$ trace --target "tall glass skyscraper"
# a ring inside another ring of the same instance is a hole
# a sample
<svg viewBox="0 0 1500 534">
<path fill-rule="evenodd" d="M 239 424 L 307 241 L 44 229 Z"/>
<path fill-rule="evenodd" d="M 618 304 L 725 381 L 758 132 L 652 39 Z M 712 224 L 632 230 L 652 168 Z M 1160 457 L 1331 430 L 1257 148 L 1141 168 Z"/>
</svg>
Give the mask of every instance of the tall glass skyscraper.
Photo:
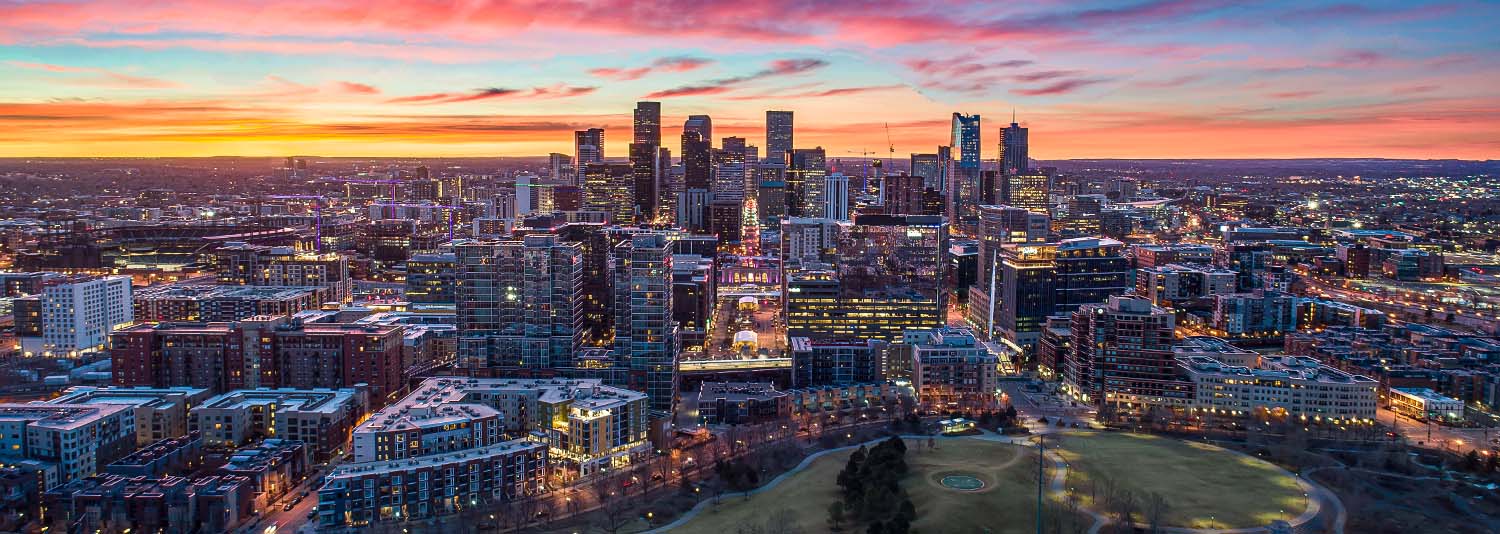
<svg viewBox="0 0 1500 534">
<path fill-rule="evenodd" d="M 634 111 L 633 134 L 633 143 L 659 145 L 661 144 L 661 106 L 659 102 L 642 101 L 637 103 Z"/>
<path fill-rule="evenodd" d="M 573 185 L 582 185 L 584 176 L 584 170 L 587 165 L 593 163 L 602 163 L 604 151 L 604 130 L 600 128 L 590 128 L 592 129 L 575 131 L 575 153 L 574 164 L 576 173 Z"/>
<path fill-rule="evenodd" d="M 1001 173 L 1008 175 L 1026 174 L 1029 170 L 1028 137 L 1028 129 L 1020 126 L 1013 121 L 1009 126 L 1000 129 L 1000 141 L 999 145 L 1001 166 Z"/>
<path fill-rule="evenodd" d="M 678 327 L 672 316 L 672 245 L 665 233 L 649 232 L 634 235 L 614 248 L 613 258 L 615 331 L 614 344 L 616 357 L 631 368 L 631 388 L 649 394 L 651 410 L 670 413 L 677 389 L 677 368 L 680 345 Z"/>
<path fill-rule="evenodd" d="M 956 182 L 953 216 L 959 228 L 971 228 L 973 221 L 977 220 L 976 208 L 978 204 L 981 175 L 981 117 L 977 115 L 966 115 L 954 112 L 952 119 L 951 147 L 958 152 L 954 167 L 955 171 L 953 178 Z"/>
<path fill-rule="evenodd" d="M 653 220 L 658 214 L 664 181 L 662 169 L 670 166 L 670 162 L 663 163 L 659 161 L 661 138 L 661 107 L 659 102 L 642 101 L 637 103 L 634 113 L 633 138 L 629 153 L 633 179 L 633 195 L 635 201 L 638 221 L 647 222 Z"/>
<path fill-rule="evenodd" d="M 793 111 L 766 111 L 766 159 L 781 163 L 794 148 Z"/>
</svg>

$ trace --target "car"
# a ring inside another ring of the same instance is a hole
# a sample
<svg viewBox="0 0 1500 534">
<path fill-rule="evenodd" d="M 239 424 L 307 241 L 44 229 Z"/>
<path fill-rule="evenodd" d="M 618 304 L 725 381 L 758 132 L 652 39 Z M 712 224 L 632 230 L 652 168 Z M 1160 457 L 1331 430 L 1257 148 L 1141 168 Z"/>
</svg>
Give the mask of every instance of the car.
<svg viewBox="0 0 1500 534">
<path fill-rule="evenodd" d="M 318 510 L 314 509 L 309 511 L 306 515 L 307 520 L 308 519 L 312 519 L 317 515 L 317 511 Z"/>
<path fill-rule="evenodd" d="M 295 504 L 296 503 L 288 503 L 282 507 L 284 511 L 288 511 L 292 510 Z"/>
</svg>

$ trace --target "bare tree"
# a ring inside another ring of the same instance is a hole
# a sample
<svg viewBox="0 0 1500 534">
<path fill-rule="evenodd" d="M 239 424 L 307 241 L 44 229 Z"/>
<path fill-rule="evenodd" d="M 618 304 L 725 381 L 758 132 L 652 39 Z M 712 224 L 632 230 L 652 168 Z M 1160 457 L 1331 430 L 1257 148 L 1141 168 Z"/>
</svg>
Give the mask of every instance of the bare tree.
<svg viewBox="0 0 1500 534">
<path fill-rule="evenodd" d="M 602 477 L 592 484 L 592 488 L 599 502 L 599 508 L 602 524 L 599 525 L 600 529 L 610 534 L 616 534 L 630 521 L 628 500 L 622 495 L 617 494 L 610 479 Z"/>
<path fill-rule="evenodd" d="M 1150 529 L 1153 534 L 1160 534 L 1170 508 L 1169 504 L 1161 494 L 1154 492 L 1150 492 L 1145 495 L 1144 500 L 1144 509 L 1145 517 Z"/>
</svg>

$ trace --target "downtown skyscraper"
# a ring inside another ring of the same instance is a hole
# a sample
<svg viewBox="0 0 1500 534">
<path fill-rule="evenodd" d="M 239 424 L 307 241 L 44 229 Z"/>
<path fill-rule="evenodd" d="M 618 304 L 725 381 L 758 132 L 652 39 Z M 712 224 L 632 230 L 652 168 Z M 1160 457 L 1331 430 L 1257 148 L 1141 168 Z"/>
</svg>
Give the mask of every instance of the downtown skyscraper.
<svg viewBox="0 0 1500 534">
<path fill-rule="evenodd" d="M 1028 129 L 1020 126 L 1014 121 L 1008 126 L 1000 129 L 999 152 L 1002 174 L 1009 175 L 1027 174 L 1029 169 Z"/>
<path fill-rule="evenodd" d="M 793 111 L 766 111 L 766 159 L 775 162 L 783 162 L 794 148 Z"/>
<path fill-rule="evenodd" d="M 604 151 L 604 130 L 600 128 L 591 128 L 587 130 L 575 130 L 575 151 L 574 164 L 576 175 L 573 184 L 578 185 L 583 184 L 584 168 L 591 163 L 602 163 Z"/>
<path fill-rule="evenodd" d="M 632 176 L 632 194 L 635 204 L 636 220 L 643 222 L 652 220 L 658 215 L 666 171 L 670 166 L 670 161 L 663 162 L 659 159 L 664 152 L 661 148 L 661 106 L 659 102 L 642 101 L 638 102 L 634 111 L 633 130 L 633 141 L 630 147 L 629 153 Z"/>
<path fill-rule="evenodd" d="M 961 231 L 971 231 L 977 217 L 977 207 L 981 193 L 981 146 L 980 141 L 981 119 L 979 115 L 966 115 L 955 112 L 952 117 L 951 147 L 958 152 L 958 157 L 954 159 L 954 171 L 951 178 L 956 182 L 952 188 L 953 206 L 949 217 Z"/>
</svg>

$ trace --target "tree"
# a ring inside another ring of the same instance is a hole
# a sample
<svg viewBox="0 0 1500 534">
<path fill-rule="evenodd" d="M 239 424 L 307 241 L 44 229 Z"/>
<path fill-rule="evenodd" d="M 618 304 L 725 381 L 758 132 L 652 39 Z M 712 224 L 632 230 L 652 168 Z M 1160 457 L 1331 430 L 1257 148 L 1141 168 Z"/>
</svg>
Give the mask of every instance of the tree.
<svg viewBox="0 0 1500 534">
<path fill-rule="evenodd" d="M 1164 497 L 1160 493 L 1152 492 L 1146 495 L 1144 504 L 1145 506 L 1145 518 L 1153 534 L 1159 534 L 1166 518 L 1166 516 L 1170 508 Z"/>
<path fill-rule="evenodd" d="M 835 531 L 840 530 L 845 519 L 844 505 L 842 501 L 835 501 L 828 506 L 828 517 L 827 521 L 831 529 Z"/>
<path fill-rule="evenodd" d="M 767 534 L 802 534 L 803 530 L 800 524 L 796 521 L 794 512 L 790 509 L 786 508 L 782 508 L 772 513 L 766 519 L 764 531 Z"/>
<path fill-rule="evenodd" d="M 1467 471 L 1474 471 L 1478 470 L 1481 464 L 1481 460 L 1477 451 L 1472 449 L 1466 453 L 1463 460 L 1463 468 Z"/>
</svg>

